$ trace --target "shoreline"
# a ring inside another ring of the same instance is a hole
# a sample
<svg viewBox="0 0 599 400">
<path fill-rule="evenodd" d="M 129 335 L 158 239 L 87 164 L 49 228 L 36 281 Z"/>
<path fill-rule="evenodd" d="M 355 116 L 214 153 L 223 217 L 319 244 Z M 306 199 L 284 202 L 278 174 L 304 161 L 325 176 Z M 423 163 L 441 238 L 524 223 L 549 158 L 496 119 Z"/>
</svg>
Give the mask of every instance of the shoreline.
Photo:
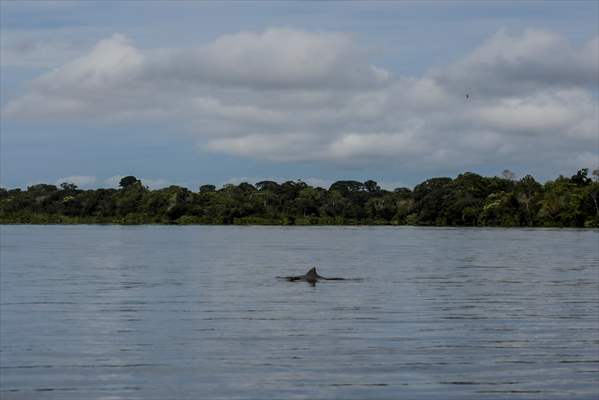
<svg viewBox="0 0 599 400">
<path fill-rule="evenodd" d="M 234 224 L 182 223 L 163 223 L 151 222 L 147 223 L 89 222 L 63 223 L 65 222 L 49 223 L 6 222 L 0 221 L 0 227 L 5 226 L 109 226 L 142 227 L 148 226 L 173 227 L 272 227 L 301 228 L 316 228 L 320 227 L 341 228 L 421 228 L 458 229 L 479 229 L 516 230 L 570 230 L 599 231 L 598 227 L 573 227 L 551 226 L 469 226 L 447 225 L 424 225 L 392 224 L 251 224 L 240 223 Z"/>
</svg>

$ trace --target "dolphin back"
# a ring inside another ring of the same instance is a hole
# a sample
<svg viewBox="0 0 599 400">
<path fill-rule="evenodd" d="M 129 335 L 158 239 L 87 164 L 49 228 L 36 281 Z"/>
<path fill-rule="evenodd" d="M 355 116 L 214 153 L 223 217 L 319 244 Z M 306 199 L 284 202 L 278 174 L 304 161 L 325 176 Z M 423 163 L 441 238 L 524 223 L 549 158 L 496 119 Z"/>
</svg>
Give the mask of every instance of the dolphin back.
<svg viewBox="0 0 599 400">
<path fill-rule="evenodd" d="M 345 278 L 332 277 L 330 278 L 324 277 L 319 275 L 316 270 L 316 267 L 312 267 L 306 274 L 298 276 L 292 276 L 282 277 L 285 279 L 292 282 L 299 281 L 305 281 L 310 283 L 314 283 L 319 280 L 345 280 Z"/>
</svg>

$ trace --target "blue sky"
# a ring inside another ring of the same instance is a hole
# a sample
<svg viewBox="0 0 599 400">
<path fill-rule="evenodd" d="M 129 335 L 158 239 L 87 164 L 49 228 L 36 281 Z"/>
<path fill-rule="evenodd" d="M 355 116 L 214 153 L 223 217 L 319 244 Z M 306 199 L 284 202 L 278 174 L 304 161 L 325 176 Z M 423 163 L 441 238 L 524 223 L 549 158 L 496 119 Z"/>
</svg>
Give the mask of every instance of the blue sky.
<svg viewBox="0 0 599 400">
<path fill-rule="evenodd" d="M 470 2 L 139 2 L 1 1 L 0 6 L 0 180 L 3 187 L 23 187 L 37 182 L 57 183 L 67 179 L 84 187 L 113 186 L 120 176 L 134 174 L 154 188 L 176 183 L 194 189 L 205 183 L 299 179 L 325 186 L 338 179 L 377 180 L 386 187 L 411 186 L 431 176 L 453 176 L 466 170 L 493 176 L 508 168 L 520 176 L 530 173 L 542 180 L 599 166 L 598 90 L 599 78 L 599 2 Z"/>
</svg>

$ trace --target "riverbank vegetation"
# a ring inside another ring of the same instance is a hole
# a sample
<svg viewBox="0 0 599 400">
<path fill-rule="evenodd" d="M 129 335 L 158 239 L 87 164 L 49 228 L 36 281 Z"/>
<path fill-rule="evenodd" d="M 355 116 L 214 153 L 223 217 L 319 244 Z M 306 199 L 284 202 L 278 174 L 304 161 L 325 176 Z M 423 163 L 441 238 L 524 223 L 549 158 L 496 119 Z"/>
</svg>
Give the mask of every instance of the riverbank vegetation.
<svg viewBox="0 0 599 400">
<path fill-rule="evenodd" d="M 181 224 L 262 224 L 285 225 L 384 225 L 546 227 L 599 227 L 599 171 L 593 171 L 594 180 L 589 177 L 587 168 L 571 177 L 560 177 L 542 184 L 529 175 L 517 181 L 508 173 L 501 177 L 485 177 L 469 172 L 459 175 L 454 179 L 446 177 L 428 179 L 412 189 L 400 188 L 391 191 L 382 189 L 373 181 L 337 181 L 328 188 L 312 187 L 301 181 L 244 183 L 237 185 L 228 184 L 218 189 L 213 185 L 202 185 L 196 193 L 184 187 L 174 186 L 152 191 L 133 176 L 122 178 L 119 189 L 82 190 L 67 181 L 59 186 L 44 184 L 32 185 L 25 190 L 0 188 L 0 223 L 21 223 L 44 224 L 54 223 Z"/>
</svg>

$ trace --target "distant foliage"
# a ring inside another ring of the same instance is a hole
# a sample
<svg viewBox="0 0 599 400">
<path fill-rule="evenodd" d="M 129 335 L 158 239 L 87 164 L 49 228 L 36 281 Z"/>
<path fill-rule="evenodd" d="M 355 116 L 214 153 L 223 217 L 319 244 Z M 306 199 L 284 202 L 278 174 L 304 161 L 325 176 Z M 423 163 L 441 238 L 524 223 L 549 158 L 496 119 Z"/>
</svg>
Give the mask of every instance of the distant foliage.
<svg viewBox="0 0 599 400">
<path fill-rule="evenodd" d="M 59 187 L 40 183 L 24 190 L 0 188 L 0 223 L 107 223 L 130 224 L 156 223 L 177 224 L 255 224 L 302 225 L 344 224 L 454 226 L 484 226 L 599 227 L 599 171 L 593 171 L 594 179 L 588 176 L 588 169 L 582 169 L 570 178 L 561 176 L 542 185 L 529 175 L 516 181 L 510 170 L 503 171 L 502 177 L 486 177 L 467 172 L 453 179 L 446 177 L 431 178 L 411 189 L 399 188 L 392 191 L 382 190 L 375 181 L 337 181 L 327 189 L 312 187 L 301 181 L 288 181 L 280 184 L 272 181 L 258 182 L 255 186 L 244 182 L 237 185 L 228 184 L 218 189 L 213 185 L 202 185 L 197 193 L 176 185 L 151 191 L 132 175 L 121 179 L 120 189 L 81 190 L 71 183 L 63 183 Z"/>
</svg>

